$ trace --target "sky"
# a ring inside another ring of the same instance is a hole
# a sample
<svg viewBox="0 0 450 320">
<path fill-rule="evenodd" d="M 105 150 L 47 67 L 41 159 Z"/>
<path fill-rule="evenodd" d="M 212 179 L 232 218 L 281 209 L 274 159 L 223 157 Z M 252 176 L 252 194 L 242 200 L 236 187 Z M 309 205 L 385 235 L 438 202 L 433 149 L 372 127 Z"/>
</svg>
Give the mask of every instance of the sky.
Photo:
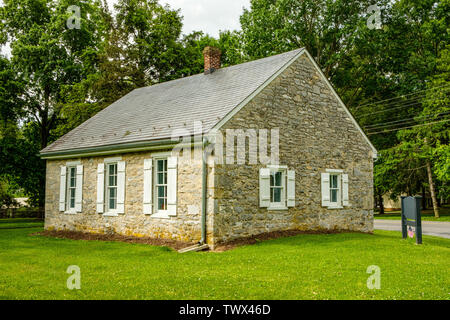
<svg viewBox="0 0 450 320">
<path fill-rule="evenodd" d="M 183 33 L 187 34 L 193 31 L 202 31 L 217 38 L 220 30 L 239 30 L 240 28 L 239 18 L 243 11 L 243 8 L 250 8 L 250 0 L 160 0 L 160 4 L 167 4 L 173 9 L 181 9 L 181 15 L 184 17 L 183 22 Z M 8 46 L 2 48 L 2 53 L 9 56 L 10 49 Z M 111 8 L 115 0 L 108 0 L 108 1 Z M 0 0 L 0 5 L 2 1 Z"/>
<path fill-rule="evenodd" d="M 243 12 L 243 8 L 250 8 L 250 0 L 163 0 L 159 2 L 169 4 L 171 8 L 177 9 L 181 8 L 181 15 L 184 16 L 184 24 L 183 33 L 187 34 L 194 30 L 199 31 L 203 31 L 217 38 L 220 30 L 236 30 L 240 29 L 240 25 L 239 18 Z"/>
</svg>

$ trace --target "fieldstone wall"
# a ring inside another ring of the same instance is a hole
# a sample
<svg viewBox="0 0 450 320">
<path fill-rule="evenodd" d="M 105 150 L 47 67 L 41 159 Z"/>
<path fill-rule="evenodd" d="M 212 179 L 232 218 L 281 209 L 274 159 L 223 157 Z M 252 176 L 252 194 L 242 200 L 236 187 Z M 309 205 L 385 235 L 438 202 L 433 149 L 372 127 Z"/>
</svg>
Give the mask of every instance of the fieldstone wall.
<svg viewBox="0 0 450 320">
<path fill-rule="evenodd" d="M 271 211 L 266 208 L 259 208 L 259 169 L 266 165 L 215 165 L 215 195 L 217 202 L 214 217 L 214 243 L 225 242 L 238 238 L 251 236 L 267 232 L 293 229 L 302 230 L 339 230 L 373 232 L 373 161 L 371 148 L 364 139 L 307 56 L 303 55 L 220 129 L 225 136 L 225 129 L 265 129 L 280 128 L 280 165 L 287 165 L 289 169 L 296 171 L 296 206 L 283 211 Z M 351 206 L 343 209 L 329 209 L 321 206 L 321 174 L 328 169 L 342 169 L 349 177 L 349 196 Z"/>
<path fill-rule="evenodd" d="M 104 234 L 111 233 L 141 237 L 149 237 L 178 240 L 188 242 L 198 242 L 201 238 L 201 204 L 202 166 L 201 162 L 179 162 L 178 167 L 177 216 L 169 219 L 159 219 L 143 214 L 143 171 L 144 159 L 152 158 L 150 152 L 142 152 L 103 157 L 95 157 L 65 160 L 47 160 L 46 209 L 45 230 L 65 230 Z M 125 214 L 114 217 L 105 216 L 96 212 L 97 182 L 97 165 L 107 158 L 121 156 L 126 166 Z M 84 167 L 83 186 L 83 213 L 67 214 L 59 211 L 60 168 L 70 161 L 81 161 Z M 214 207 L 213 193 L 214 189 L 212 187 L 209 191 L 209 201 L 211 210 L 208 221 L 209 231 L 208 237 L 212 242 L 212 211 Z M 209 170 L 209 185 L 213 186 L 213 174 L 214 168 L 212 164 Z"/>
</svg>

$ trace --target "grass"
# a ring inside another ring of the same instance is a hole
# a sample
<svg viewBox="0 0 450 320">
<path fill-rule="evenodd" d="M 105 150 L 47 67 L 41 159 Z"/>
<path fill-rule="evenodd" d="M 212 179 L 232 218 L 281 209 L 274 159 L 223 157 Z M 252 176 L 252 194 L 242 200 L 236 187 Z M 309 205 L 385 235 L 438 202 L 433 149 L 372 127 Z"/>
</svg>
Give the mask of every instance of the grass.
<svg viewBox="0 0 450 320">
<path fill-rule="evenodd" d="M 435 218 L 433 209 L 429 209 L 425 210 L 422 211 L 422 221 L 443 221 L 450 222 L 450 206 L 440 207 L 440 217 L 439 219 Z M 375 219 L 397 220 L 401 220 L 401 211 L 393 211 L 391 212 L 387 212 L 383 215 L 377 214 L 375 214 Z"/>
<path fill-rule="evenodd" d="M 43 227 L 44 225 L 44 221 L 40 219 L 32 218 L 6 218 L 4 219 L 0 219 L 0 229 L 9 229 L 26 228 L 39 227 Z"/>
<path fill-rule="evenodd" d="M 398 232 L 376 231 L 374 235 L 360 234 L 306 235 L 267 241 L 221 253 L 195 253 L 179 254 L 171 249 L 137 244 L 58 239 L 29 235 L 43 228 L 25 229 L 0 229 L 0 299 L 323 299 L 450 299 L 450 276 L 448 272 L 450 265 L 450 240 L 424 236 L 424 244 L 420 246 L 414 244 L 411 239 L 403 240 Z M 69 265 L 78 265 L 81 270 L 81 290 L 67 290 L 66 283 L 69 276 L 66 272 Z M 365 272 L 370 264 L 381 267 L 381 290 L 369 290 L 366 285 L 369 275 Z"/>
</svg>

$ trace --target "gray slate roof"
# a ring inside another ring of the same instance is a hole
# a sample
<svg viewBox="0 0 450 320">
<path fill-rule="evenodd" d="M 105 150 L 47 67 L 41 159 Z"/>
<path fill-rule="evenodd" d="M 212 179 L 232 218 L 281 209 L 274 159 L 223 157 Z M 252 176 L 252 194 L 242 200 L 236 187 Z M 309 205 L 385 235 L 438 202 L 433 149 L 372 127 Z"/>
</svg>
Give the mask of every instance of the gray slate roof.
<svg viewBox="0 0 450 320">
<path fill-rule="evenodd" d="M 55 153 L 65 151 L 72 151 L 101 146 L 112 146 L 127 143 L 143 142 L 164 139 L 170 139 L 174 129 L 187 129 L 192 135 L 194 121 L 202 121 L 203 133 L 208 132 L 223 118 L 263 84 L 302 50 L 298 49 L 290 52 L 238 65 L 220 69 L 209 75 L 200 74 L 134 90 L 41 151 L 41 154 Z"/>
</svg>

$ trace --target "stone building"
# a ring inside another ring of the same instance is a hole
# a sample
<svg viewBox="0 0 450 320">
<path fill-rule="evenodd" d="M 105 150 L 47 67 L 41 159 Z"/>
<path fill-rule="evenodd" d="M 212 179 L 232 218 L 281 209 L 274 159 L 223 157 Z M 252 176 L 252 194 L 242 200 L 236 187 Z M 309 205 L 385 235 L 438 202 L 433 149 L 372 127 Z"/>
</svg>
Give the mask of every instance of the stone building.
<svg viewBox="0 0 450 320">
<path fill-rule="evenodd" d="M 318 231 L 323 230 L 372 232 L 373 228 L 373 161 L 377 152 L 308 52 L 302 49 L 226 68 L 220 68 L 220 51 L 210 47 L 205 49 L 205 73 L 134 90 L 43 150 L 40 155 L 47 160 L 45 228 L 49 230 L 69 230 L 96 233 L 116 233 L 126 235 L 162 238 L 212 245 L 273 231 L 290 230 Z"/>
</svg>

